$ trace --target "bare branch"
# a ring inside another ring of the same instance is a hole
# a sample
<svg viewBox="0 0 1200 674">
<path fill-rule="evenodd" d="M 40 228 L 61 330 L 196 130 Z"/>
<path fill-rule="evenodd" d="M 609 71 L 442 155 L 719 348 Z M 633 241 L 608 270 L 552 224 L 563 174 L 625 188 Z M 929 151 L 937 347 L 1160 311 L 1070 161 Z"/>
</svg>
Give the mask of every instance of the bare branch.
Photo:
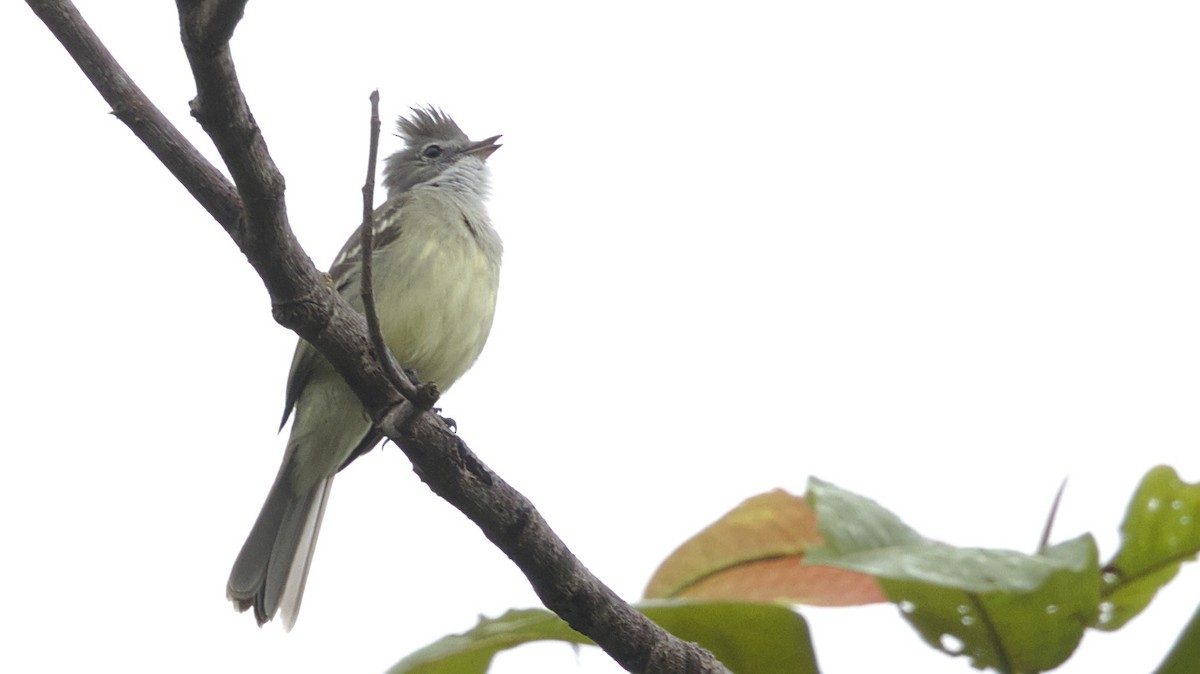
<svg viewBox="0 0 1200 674">
<path fill-rule="evenodd" d="M 266 284 L 268 291 L 276 302 L 276 321 L 294 329 L 292 311 L 301 312 L 298 323 L 304 323 L 308 312 L 324 313 L 333 293 L 324 291 L 319 298 L 311 291 L 321 276 L 309 259 L 284 259 L 280 265 L 258 265 L 255 261 L 265 262 L 271 251 L 295 252 L 300 250 L 289 227 L 284 199 L 285 181 L 270 155 L 260 129 L 254 119 L 238 82 L 228 41 L 213 42 L 210 29 L 220 3 L 178 0 L 182 39 L 197 87 L 197 94 L 191 103 L 191 112 L 214 143 L 229 171 L 240 195 L 247 220 L 250 224 L 239 244 Z M 231 28 L 219 32 L 226 37 L 233 34 Z M 298 284 L 298 276 L 308 282 Z"/>
<path fill-rule="evenodd" d="M 591 638 L 626 671 L 660 674 L 731 674 L 728 670 L 705 649 L 672 636 L 621 599 L 579 561 L 526 498 L 483 465 L 459 437 L 430 422 L 437 416 L 423 413 L 406 430 L 404 412 L 398 409 L 379 420 L 379 428 L 391 438 L 401 437 L 400 446 L 413 463 L 418 474 L 430 489 L 464 513 L 520 568 L 545 606 L 565 620 L 575 630 Z"/>
<path fill-rule="evenodd" d="M 587 570 L 548 526 L 529 501 L 484 466 L 458 437 L 433 412 L 419 412 L 406 424 L 413 413 L 380 364 L 388 355 L 373 355 L 365 319 L 334 291 L 298 244 L 288 224 L 284 200 L 284 180 L 272 160 L 238 83 L 228 43 L 245 3 L 234 0 L 178 0 L 182 37 L 198 88 L 191 111 L 214 142 L 235 181 L 236 191 L 153 107 L 97 39 L 68 0 L 27 0 L 118 114 L 227 231 L 262 278 L 272 298 L 274 318 L 312 343 L 346 380 L 377 424 L 411 459 L 414 469 L 433 490 L 462 511 L 520 567 L 545 605 L 598 644 L 627 671 L 688 674 L 729 673 L 708 651 L 673 637 L 624 602 Z"/>
</svg>

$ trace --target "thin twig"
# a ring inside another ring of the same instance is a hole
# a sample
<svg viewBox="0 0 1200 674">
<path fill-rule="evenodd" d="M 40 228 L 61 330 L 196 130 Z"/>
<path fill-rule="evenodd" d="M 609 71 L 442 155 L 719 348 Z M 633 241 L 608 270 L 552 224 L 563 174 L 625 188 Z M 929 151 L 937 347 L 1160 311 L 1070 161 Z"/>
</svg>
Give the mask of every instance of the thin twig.
<svg viewBox="0 0 1200 674">
<path fill-rule="evenodd" d="M 370 130 L 367 175 L 362 189 L 363 197 L 363 223 L 361 229 L 360 252 L 361 266 L 361 292 L 365 315 L 373 349 L 390 381 L 411 401 L 416 401 L 416 389 L 406 376 L 400 372 L 385 343 L 378 317 L 373 287 L 374 217 L 374 189 L 381 123 L 379 115 L 379 92 L 375 89 L 370 96 L 371 107 Z"/>
<path fill-rule="evenodd" d="M 1042 534 L 1037 551 L 1039 554 L 1044 552 L 1048 547 L 1053 527 L 1067 483 L 1068 478 L 1064 477 L 1055 497 L 1045 525 Z"/>
</svg>

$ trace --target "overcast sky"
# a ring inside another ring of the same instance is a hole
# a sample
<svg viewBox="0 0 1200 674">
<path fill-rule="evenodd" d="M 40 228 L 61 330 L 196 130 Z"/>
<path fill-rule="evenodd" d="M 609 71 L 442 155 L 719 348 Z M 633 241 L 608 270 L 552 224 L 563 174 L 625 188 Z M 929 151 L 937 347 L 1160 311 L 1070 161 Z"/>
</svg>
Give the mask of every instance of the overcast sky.
<svg viewBox="0 0 1200 674">
<path fill-rule="evenodd" d="M 359 220 L 370 91 L 379 87 L 388 120 L 415 104 L 441 105 L 475 139 L 502 132 L 505 147 L 493 156 L 492 219 L 507 245 L 497 319 L 483 358 L 442 401 L 464 438 L 491 467 L 530 498 L 578 555 L 622 596 L 636 600 L 656 565 L 678 544 L 748 496 L 779 486 L 800 494 L 811 474 L 879 500 L 927 536 L 957 544 L 1033 550 L 1058 483 L 1070 476 L 1054 539 L 1094 532 L 1105 559 L 1114 552 L 1121 515 L 1141 474 L 1163 462 L 1200 481 L 1200 46 L 1195 3 L 928 2 L 748 3 L 455 3 L 251 3 L 232 45 L 243 86 L 286 181 L 290 222 L 317 265 L 325 267 Z M 427 490 L 395 447 L 368 455 L 336 480 L 297 629 L 258 628 L 224 599 L 225 577 L 275 474 L 285 439 L 275 433 L 295 337 L 272 322 L 266 291 L 226 235 L 114 117 L 54 39 L 21 2 L 0 6 L 0 54 L 5 66 L 3 185 L 8 210 L 0 240 L 8 270 L 3 329 L 5 486 L 0 492 L 4 602 L 0 671 L 378 672 L 429 641 L 536 599 L 519 572 L 463 517 Z M 208 156 L 217 156 L 187 111 L 193 92 L 172 2 L 80 2 L 82 11 L 136 81 Z M 806 610 L 826 674 L 876 671 L 971 672 L 967 662 L 929 650 L 890 605 L 856 609 Z M 1115 635 L 1089 634 L 1062 673 L 1150 671 L 1200 601 L 1200 571 L 1189 566 L 1143 616 Z M 503 657 L 496 672 L 618 672 L 603 655 L 547 644 Z"/>
</svg>

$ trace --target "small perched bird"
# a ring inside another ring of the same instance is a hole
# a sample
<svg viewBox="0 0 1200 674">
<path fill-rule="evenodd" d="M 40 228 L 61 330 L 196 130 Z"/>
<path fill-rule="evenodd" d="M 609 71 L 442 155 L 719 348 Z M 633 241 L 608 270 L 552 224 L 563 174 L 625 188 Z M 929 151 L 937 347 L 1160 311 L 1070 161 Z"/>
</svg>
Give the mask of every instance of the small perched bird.
<svg viewBox="0 0 1200 674">
<path fill-rule="evenodd" d="M 388 198 L 374 213 L 377 229 L 373 252 L 373 280 L 376 307 L 382 335 L 398 362 L 422 380 L 447 391 L 473 364 L 483 349 L 492 325 L 503 248 L 485 209 L 489 177 L 486 159 L 500 147 L 495 136 L 473 143 L 450 117 L 435 108 L 415 109 L 397 125 L 406 147 L 386 160 L 384 179 Z M 294 419 L 282 464 L 259 515 L 231 570 L 226 593 L 240 612 L 253 608 L 259 626 L 272 619 L 281 608 L 286 630 L 294 626 L 334 476 L 348 461 L 373 447 L 382 437 L 370 422 L 358 399 L 331 364 L 303 339 L 296 348 L 288 380 L 282 426 L 294 411 Z M 337 292 L 362 311 L 360 230 L 343 247 L 329 272 Z"/>
</svg>

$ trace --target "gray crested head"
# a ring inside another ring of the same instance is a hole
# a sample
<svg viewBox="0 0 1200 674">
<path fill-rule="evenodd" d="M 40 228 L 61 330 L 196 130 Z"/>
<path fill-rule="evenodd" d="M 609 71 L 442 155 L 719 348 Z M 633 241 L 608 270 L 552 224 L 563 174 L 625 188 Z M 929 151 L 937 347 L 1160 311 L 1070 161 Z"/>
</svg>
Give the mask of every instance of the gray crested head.
<svg viewBox="0 0 1200 674">
<path fill-rule="evenodd" d="M 486 195 L 488 180 L 486 160 L 500 145 L 496 143 L 500 136 L 494 136 L 481 141 L 472 141 L 447 114 L 434 107 L 412 108 L 411 114 L 398 120 L 397 129 L 406 146 L 386 159 L 384 171 L 384 183 L 391 199 L 419 185 L 435 185 L 470 193 L 481 198 Z"/>
</svg>

